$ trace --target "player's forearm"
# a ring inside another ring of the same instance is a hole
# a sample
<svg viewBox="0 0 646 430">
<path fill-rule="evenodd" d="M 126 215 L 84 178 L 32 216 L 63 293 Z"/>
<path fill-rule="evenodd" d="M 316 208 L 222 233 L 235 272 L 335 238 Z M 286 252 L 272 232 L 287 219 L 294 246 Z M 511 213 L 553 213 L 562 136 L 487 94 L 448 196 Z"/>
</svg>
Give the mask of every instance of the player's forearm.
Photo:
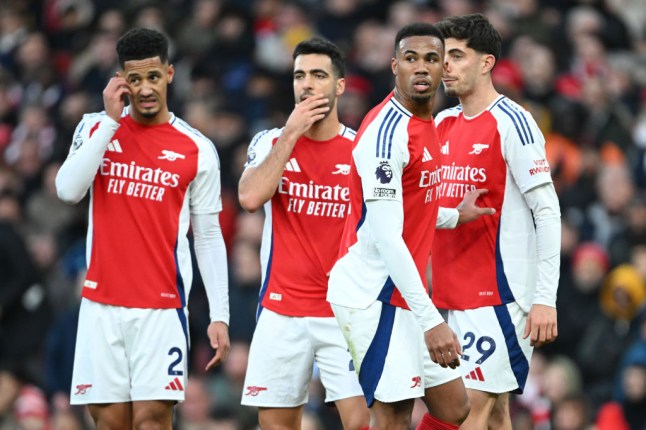
<svg viewBox="0 0 646 430">
<path fill-rule="evenodd" d="M 239 188 L 238 195 L 241 206 L 246 210 L 250 212 L 254 212 L 264 205 L 275 193 L 290 155 L 299 136 L 289 132 L 284 131 L 278 139 L 265 159 L 256 167 L 248 167 L 243 173 L 239 183 Z"/>
<path fill-rule="evenodd" d="M 555 307 L 560 270 L 560 258 L 561 230 L 560 213 L 557 196 L 552 184 L 545 184 L 526 193 L 525 198 L 532 211 L 536 228 L 537 256 L 537 284 L 534 296 L 533 303 Z"/>
<path fill-rule="evenodd" d="M 370 201 L 366 203 L 367 209 L 366 218 L 371 234 L 375 240 L 377 248 L 392 280 L 402 295 L 424 332 L 431 329 L 444 321 L 439 312 L 432 302 L 420 277 L 412 257 L 402 237 L 403 221 L 403 210 L 400 202 L 392 201 Z"/>
<path fill-rule="evenodd" d="M 202 214 L 191 216 L 194 239 L 194 246 L 197 262 L 206 292 L 209 305 L 211 322 L 223 322 L 229 325 L 229 316 L 228 274 L 226 249 L 221 231 L 218 214 Z"/>
<path fill-rule="evenodd" d="M 62 165 L 57 174 L 55 183 L 56 183 L 57 194 L 60 199 L 68 203 L 77 203 L 84 197 L 92 183 L 100 165 L 101 165 L 105 151 L 111 139 L 119 126 L 119 123 L 106 116 L 101 121 L 99 126 L 88 140 L 83 142 L 79 148 L 70 153 L 68 157 Z"/>
</svg>

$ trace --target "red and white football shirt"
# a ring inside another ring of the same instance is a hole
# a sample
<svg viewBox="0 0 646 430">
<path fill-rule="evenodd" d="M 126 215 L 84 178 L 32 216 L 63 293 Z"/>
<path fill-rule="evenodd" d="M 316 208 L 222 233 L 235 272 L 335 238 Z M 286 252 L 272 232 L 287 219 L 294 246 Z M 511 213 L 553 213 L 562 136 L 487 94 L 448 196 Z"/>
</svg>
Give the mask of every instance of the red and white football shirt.
<svg viewBox="0 0 646 430">
<path fill-rule="evenodd" d="M 150 126 L 139 124 L 128 115 L 126 109 L 116 132 L 106 150 L 91 187 L 87 249 L 88 271 L 82 294 L 87 299 L 105 304 L 142 308 L 178 308 L 185 307 L 192 281 L 192 267 L 187 236 L 191 214 L 217 213 L 221 210 L 219 161 L 213 144 L 200 133 L 172 114 L 168 123 Z M 88 140 L 106 113 L 85 115 L 76 130 L 70 156 Z"/>
<path fill-rule="evenodd" d="M 496 208 L 495 215 L 482 217 L 475 221 L 461 225 L 454 230 L 438 230 L 432 252 L 433 283 L 432 292 L 433 302 L 440 308 L 459 310 L 510 303 L 516 300 L 524 310 L 528 310 L 533 298 L 537 277 L 536 237 L 532 214 L 522 194 L 539 185 L 551 182 L 550 169 L 545 156 L 545 139 L 529 112 L 508 98 L 501 96 L 485 111 L 473 118 L 465 118 L 460 106 L 442 111 L 436 118 L 445 165 L 442 171 L 442 179 L 440 203 L 442 207 L 456 207 L 468 190 L 484 187 L 490 191 L 480 198 L 479 206 Z"/>
<path fill-rule="evenodd" d="M 298 140 L 290 156 L 275 194 L 265 205 L 265 220 L 261 250 L 261 261 L 263 273 L 260 297 L 261 305 L 279 314 L 291 316 L 332 317 L 333 313 L 326 299 L 328 275 L 338 254 L 338 246 L 349 207 L 348 177 L 354 131 L 342 125 L 341 133 L 327 141 L 315 141 L 303 136 Z M 282 129 L 270 129 L 257 134 L 252 141 L 248 150 L 247 167 L 257 167 L 265 158 L 282 132 Z"/>
<path fill-rule="evenodd" d="M 439 206 L 436 195 L 441 179 L 441 155 L 434 120 L 424 120 L 414 116 L 395 100 L 392 92 L 382 103 L 371 110 L 363 121 L 354 144 L 350 174 L 351 211 L 345 225 L 339 257 L 330 277 L 328 300 L 332 303 L 353 308 L 365 309 L 377 299 L 395 306 L 407 308 L 406 304 L 390 277 L 383 260 L 364 222 L 366 217 L 365 201 L 382 199 L 402 201 L 404 213 L 403 238 L 413 258 L 421 279 L 425 280 L 426 269 L 435 231 L 435 225 Z"/>
</svg>

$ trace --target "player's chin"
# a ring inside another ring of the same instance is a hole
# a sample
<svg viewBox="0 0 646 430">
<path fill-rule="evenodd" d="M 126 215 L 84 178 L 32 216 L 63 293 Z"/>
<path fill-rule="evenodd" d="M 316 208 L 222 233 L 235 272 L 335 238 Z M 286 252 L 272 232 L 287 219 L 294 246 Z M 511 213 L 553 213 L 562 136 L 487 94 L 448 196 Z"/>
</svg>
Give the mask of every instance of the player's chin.
<svg viewBox="0 0 646 430">
<path fill-rule="evenodd" d="M 459 97 L 459 92 L 456 88 L 452 87 L 448 87 L 445 83 L 444 87 L 444 91 L 447 96 L 452 97 Z"/>
<path fill-rule="evenodd" d="M 154 118 L 160 111 L 160 109 L 156 107 L 157 108 L 142 108 L 138 109 L 139 114 L 143 117 L 146 118 Z"/>
<path fill-rule="evenodd" d="M 411 93 L 411 98 L 414 102 L 419 103 L 426 103 L 430 101 L 432 97 L 432 92 L 428 91 L 426 92 L 420 93 L 415 91 L 412 95 Z"/>
</svg>

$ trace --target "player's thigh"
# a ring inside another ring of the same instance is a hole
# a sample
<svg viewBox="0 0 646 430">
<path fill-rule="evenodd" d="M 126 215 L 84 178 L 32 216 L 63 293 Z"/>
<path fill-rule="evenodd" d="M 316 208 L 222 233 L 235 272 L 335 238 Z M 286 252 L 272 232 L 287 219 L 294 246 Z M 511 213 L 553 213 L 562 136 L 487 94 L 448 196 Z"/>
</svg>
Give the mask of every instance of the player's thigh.
<svg viewBox="0 0 646 430">
<path fill-rule="evenodd" d="M 301 423 L 303 415 L 304 407 L 303 405 L 295 407 L 287 408 L 268 408 L 260 407 L 258 410 L 259 425 L 262 430 L 283 430 L 290 429 L 297 430 L 301 428 Z"/>
<path fill-rule="evenodd" d="M 318 318 L 308 317 L 307 320 L 309 332 L 314 346 L 314 357 L 320 373 L 321 381 L 326 391 L 325 402 L 334 402 L 341 399 L 359 396 L 363 397 L 363 392 L 359 383 L 354 363 L 345 339 L 334 317 L 324 318 Z"/>
<path fill-rule="evenodd" d="M 462 423 L 468 416 L 470 408 L 469 396 L 462 380 L 457 373 L 457 377 L 439 385 L 430 386 L 425 389 L 424 397 L 424 401 L 430 414 L 435 417 L 445 422 L 456 424 Z"/>
<path fill-rule="evenodd" d="M 408 430 L 410 426 L 411 422 L 412 413 L 414 405 L 414 399 L 408 399 L 395 402 L 383 402 L 376 400 L 371 409 L 371 414 L 373 418 L 371 425 L 376 430 Z"/>
<path fill-rule="evenodd" d="M 358 430 L 368 428 L 370 423 L 370 413 L 363 395 L 340 399 L 334 402 L 339 413 L 344 430 Z"/>
<path fill-rule="evenodd" d="M 461 369 L 466 387 L 472 389 L 491 393 L 522 392 L 528 375 L 530 361 L 533 349 L 529 343 L 529 339 L 523 339 L 527 315 L 516 302 L 511 304 L 458 311 L 449 311 L 449 325 L 457 334 L 462 346 Z"/>
<path fill-rule="evenodd" d="M 124 310 L 128 323 L 124 325 L 124 333 L 131 371 L 131 397 L 133 401 L 149 401 L 154 400 L 183 401 L 188 374 L 187 356 L 188 346 L 188 337 L 187 316 L 184 309 L 134 309 L 128 308 Z"/>
<path fill-rule="evenodd" d="M 314 356 L 305 318 L 284 316 L 267 309 L 263 309 L 256 326 L 251 344 L 242 398 L 242 405 L 272 408 L 292 408 L 306 403 L 308 399 L 308 390 L 312 375 Z"/>
</svg>

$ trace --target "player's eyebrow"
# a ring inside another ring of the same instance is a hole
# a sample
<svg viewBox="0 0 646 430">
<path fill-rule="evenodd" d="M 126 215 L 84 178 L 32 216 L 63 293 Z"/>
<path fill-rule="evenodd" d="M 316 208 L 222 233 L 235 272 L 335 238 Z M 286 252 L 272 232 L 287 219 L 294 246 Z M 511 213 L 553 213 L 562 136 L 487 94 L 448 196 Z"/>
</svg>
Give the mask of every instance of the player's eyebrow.
<svg viewBox="0 0 646 430">
<path fill-rule="evenodd" d="M 326 75 L 330 75 L 329 74 L 326 70 L 316 68 L 318 69 L 312 69 L 305 71 L 307 70 L 300 69 L 294 70 L 293 74 L 304 73 L 302 74 L 311 73 L 309 74 L 321 73 Z"/>
</svg>

